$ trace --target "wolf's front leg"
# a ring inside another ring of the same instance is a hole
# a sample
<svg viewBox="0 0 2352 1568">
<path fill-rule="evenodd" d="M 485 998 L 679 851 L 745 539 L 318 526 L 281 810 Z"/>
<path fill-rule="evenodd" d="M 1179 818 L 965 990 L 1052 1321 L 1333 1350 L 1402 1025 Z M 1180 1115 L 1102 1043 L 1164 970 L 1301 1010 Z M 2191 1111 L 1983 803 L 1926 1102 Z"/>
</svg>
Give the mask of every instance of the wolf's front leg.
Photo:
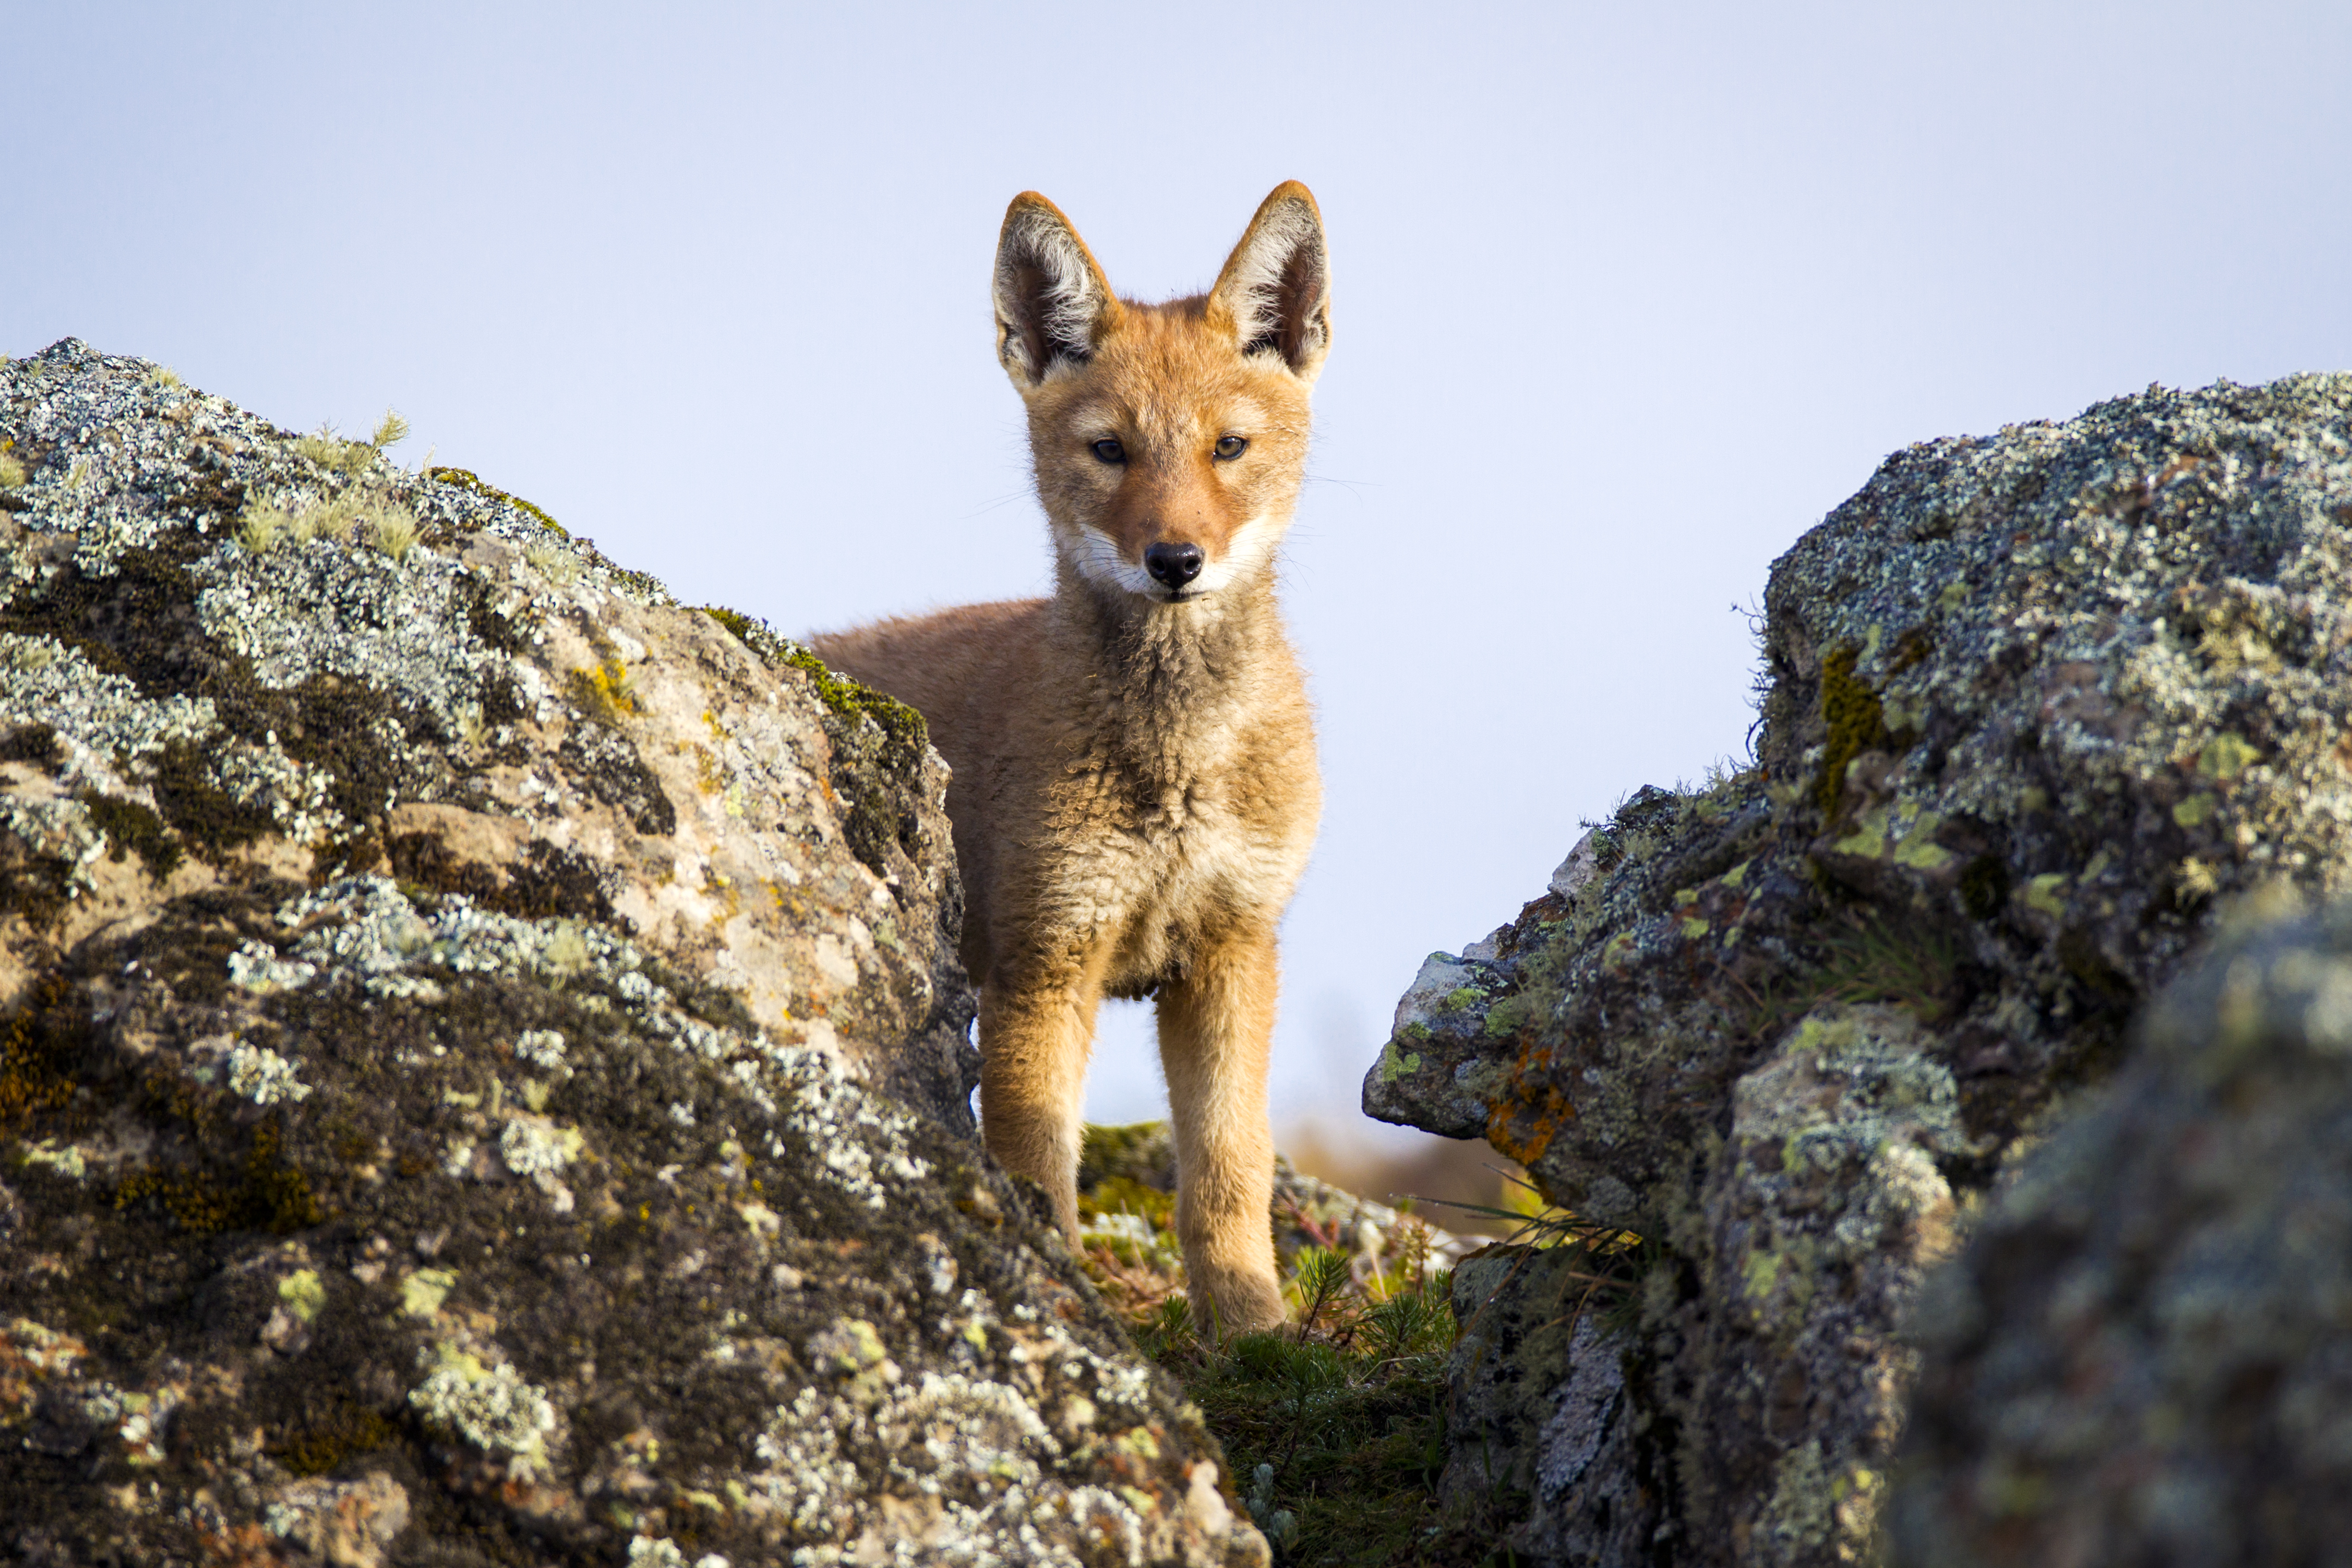
<svg viewBox="0 0 2352 1568">
<path fill-rule="evenodd" d="M 1266 1083 L 1278 978 L 1275 935 L 1270 929 L 1222 934 L 1203 942 L 1182 981 L 1162 985 L 1158 1002 L 1159 1033 L 1175 1131 L 1179 1187 L 1177 1223 L 1197 1321 L 1224 1335 L 1274 1328 L 1284 1320 L 1270 1228 L 1274 1151 L 1267 1115 Z"/>
<path fill-rule="evenodd" d="M 1083 1130 L 1083 1088 L 1100 985 L 1081 972 L 1055 969 L 1043 972 L 1015 969 L 992 975 L 982 988 L 980 1010 L 981 1100 L 983 1137 L 990 1151 L 1006 1169 L 1039 1182 L 1053 1200 L 1056 1221 L 1075 1245 L 1078 1224 L 1076 1179 Z"/>
</svg>

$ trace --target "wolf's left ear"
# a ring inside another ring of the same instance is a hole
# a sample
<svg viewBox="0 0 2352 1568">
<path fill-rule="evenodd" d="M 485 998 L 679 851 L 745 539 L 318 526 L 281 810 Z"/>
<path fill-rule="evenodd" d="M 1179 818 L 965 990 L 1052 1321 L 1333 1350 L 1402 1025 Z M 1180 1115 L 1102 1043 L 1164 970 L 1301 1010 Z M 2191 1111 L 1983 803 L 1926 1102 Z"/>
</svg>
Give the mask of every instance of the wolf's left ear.
<svg viewBox="0 0 2352 1568">
<path fill-rule="evenodd" d="M 1083 365 L 1091 358 L 1099 337 L 1120 307 L 1087 247 L 1062 212 L 1040 193 L 1026 191 L 1010 204 L 1001 232 L 992 290 L 1000 361 L 1024 392 L 1043 383 L 1056 364 Z"/>
<path fill-rule="evenodd" d="M 1231 316 L 1243 354 L 1276 353 L 1295 374 L 1310 382 L 1318 375 L 1329 344 L 1329 271 L 1324 234 L 1317 204 L 1306 185 L 1292 180 L 1276 188 L 1262 203 L 1248 229 L 1226 262 L 1210 298 Z"/>
</svg>

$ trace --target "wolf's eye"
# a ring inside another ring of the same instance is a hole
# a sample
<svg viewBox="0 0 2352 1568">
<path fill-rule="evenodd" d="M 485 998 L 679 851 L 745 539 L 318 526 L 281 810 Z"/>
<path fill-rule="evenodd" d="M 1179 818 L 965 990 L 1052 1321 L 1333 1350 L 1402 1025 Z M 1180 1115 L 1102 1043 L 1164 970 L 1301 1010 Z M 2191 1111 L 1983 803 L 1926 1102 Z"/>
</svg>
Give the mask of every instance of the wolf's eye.
<svg viewBox="0 0 2352 1568">
<path fill-rule="evenodd" d="M 1246 449 L 1249 442 L 1244 438 L 1229 434 L 1220 438 L 1215 444 L 1213 451 L 1216 458 L 1221 461 L 1230 461 L 1239 457 Z"/>
<path fill-rule="evenodd" d="M 1093 443 L 1091 448 L 1094 455 L 1104 463 L 1116 465 L 1123 463 L 1125 455 L 1122 444 L 1118 440 L 1106 438 Z"/>
</svg>

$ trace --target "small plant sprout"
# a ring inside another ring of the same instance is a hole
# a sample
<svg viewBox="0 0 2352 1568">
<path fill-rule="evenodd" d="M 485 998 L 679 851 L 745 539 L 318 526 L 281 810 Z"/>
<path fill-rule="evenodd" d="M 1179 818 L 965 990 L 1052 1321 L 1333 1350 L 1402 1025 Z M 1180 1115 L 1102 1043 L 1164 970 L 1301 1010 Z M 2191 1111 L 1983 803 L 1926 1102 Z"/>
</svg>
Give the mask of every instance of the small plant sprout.
<svg viewBox="0 0 2352 1568">
<path fill-rule="evenodd" d="M 332 531 L 336 525 L 343 521 L 341 506 L 331 501 L 326 505 L 307 505 L 299 507 L 289 515 L 289 533 L 297 544 L 306 544 L 321 534 Z"/>
<path fill-rule="evenodd" d="M 576 558 L 551 540 L 542 538 L 532 542 L 524 551 L 524 562 L 551 582 L 560 585 L 568 584 L 578 576 L 579 563 Z"/>
<path fill-rule="evenodd" d="M 375 546 L 396 562 L 403 561 L 418 540 L 420 530 L 418 521 L 412 511 L 395 502 L 380 501 L 365 508 L 365 524 Z"/>
<path fill-rule="evenodd" d="M 238 525 L 233 537 L 237 545 L 252 555 L 267 554 L 293 531 L 293 519 L 283 509 L 267 503 L 249 500 L 239 515 Z"/>
<path fill-rule="evenodd" d="M 0 490 L 17 488 L 24 485 L 28 476 L 24 464 L 10 451 L 0 449 Z"/>
<path fill-rule="evenodd" d="M 395 411 L 387 409 L 378 423 L 367 444 L 373 451 L 379 453 L 406 439 L 411 433 L 410 424 Z"/>
<path fill-rule="evenodd" d="M 369 443 L 346 440 L 337 434 L 331 423 L 323 422 L 316 432 L 296 439 L 294 445 L 298 454 L 326 470 L 350 475 L 362 471 L 378 455 L 378 448 Z"/>
<path fill-rule="evenodd" d="M 1310 1246 L 1300 1250 L 1296 1262 L 1296 1281 L 1298 1301 L 1297 1337 L 1303 1343 L 1313 1332 L 1320 1319 L 1353 1281 L 1349 1259 L 1334 1249 Z"/>
<path fill-rule="evenodd" d="M 1275 1497 L 1276 1469 L 1271 1463 L 1259 1463 L 1253 1471 L 1252 1483 L 1244 1500 L 1252 1518 L 1271 1544 L 1278 1548 L 1287 1546 L 1298 1533 L 1295 1512 L 1276 1507 Z"/>
<path fill-rule="evenodd" d="M 149 383 L 161 391 L 170 391 L 181 389 L 184 384 L 176 372 L 168 367 L 158 365 L 149 371 L 147 378 Z"/>
<path fill-rule="evenodd" d="M 339 466 L 344 444 L 336 434 L 331 423 L 322 422 L 318 430 L 309 434 L 297 437 L 293 444 L 298 455 L 321 466 L 332 469 Z"/>
</svg>

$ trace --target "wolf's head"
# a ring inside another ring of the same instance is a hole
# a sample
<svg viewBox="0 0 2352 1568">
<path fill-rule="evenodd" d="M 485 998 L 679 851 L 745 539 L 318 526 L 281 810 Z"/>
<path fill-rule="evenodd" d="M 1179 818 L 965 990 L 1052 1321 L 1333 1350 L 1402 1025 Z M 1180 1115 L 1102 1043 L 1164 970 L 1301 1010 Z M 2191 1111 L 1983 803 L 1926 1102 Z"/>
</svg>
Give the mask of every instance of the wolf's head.
<svg viewBox="0 0 2352 1568">
<path fill-rule="evenodd" d="M 1119 299 L 1066 217 L 1042 195 L 1026 192 L 1012 202 L 1002 231 L 993 287 L 999 357 L 1027 405 L 1037 489 L 1062 559 L 1087 583 L 1152 605 L 1190 603 L 1263 583 L 1297 498 L 1309 433 L 1309 390 L 1329 346 L 1329 270 L 1318 209 L 1306 186 L 1290 181 L 1268 194 L 1209 292 L 1153 306 Z"/>
</svg>

